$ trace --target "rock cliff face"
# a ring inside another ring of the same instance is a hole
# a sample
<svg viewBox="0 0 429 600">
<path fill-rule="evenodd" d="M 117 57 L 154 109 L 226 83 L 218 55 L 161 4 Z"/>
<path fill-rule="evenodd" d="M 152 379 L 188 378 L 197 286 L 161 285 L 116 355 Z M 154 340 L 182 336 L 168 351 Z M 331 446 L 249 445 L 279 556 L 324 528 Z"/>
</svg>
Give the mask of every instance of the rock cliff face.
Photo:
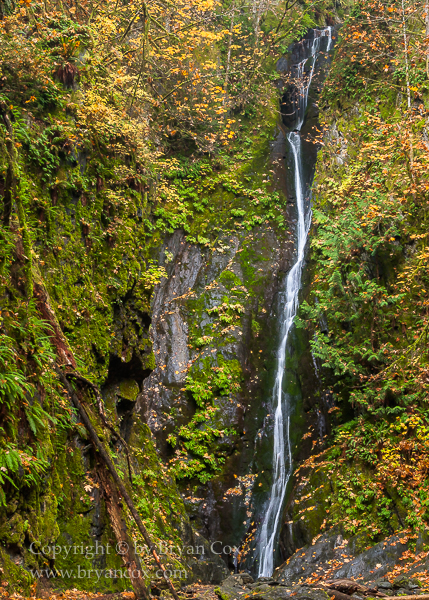
<svg viewBox="0 0 429 600">
<path fill-rule="evenodd" d="M 207 539 L 221 542 L 204 558 L 169 556 L 164 561 L 179 565 L 178 581 L 219 580 L 225 571 L 220 554 L 233 566 L 232 546 L 239 544 L 254 522 L 270 484 L 269 398 L 264 391 L 271 388 L 277 329 L 278 293 L 289 266 L 293 243 L 293 203 L 289 204 L 285 187 L 284 138 L 277 124 L 278 98 L 274 89 L 268 108 L 258 116 L 263 126 L 246 123 L 247 149 L 240 149 L 239 158 L 219 165 L 214 161 L 206 180 L 212 186 L 202 198 L 189 196 L 188 180 L 179 191 L 195 212 L 188 211 L 194 230 L 181 230 L 173 220 L 167 237 L 155 229 L 161 202 L 154 192 L 149 203 L 148 188 L 126 181 L 121 192 L 130 201 L 119 215 L 106 199 L 109 184 L 89 161 L 82 166 L 87 191 L 60 189 L 50 210 L 59 216 L 55 230 L 38 230 L 37 247 L 40 254 L 40 306 L 49 307 L 55 326 L 62 331 L 83 375 L 99 386 L 110 425 L 116 433 L 105 430 L 94 398 L 83 389 L 87 411 L 121 472 L 128 473 L 126 453 L 117 433 L 127 442 L 131 454 L 134 499 L 155 540 L 185 547 L 197 545 L 192 526 Z M 45 478 L 16 489 L 7 487 L 8 503 L 1 507 L 1 560 L 6 577 L 19 589 L 28 589 L 33 579 L 28 570 L 42 566 L 44 558 L 27 550 L 32 541 L 47 547 L 55 542 L 88 546 L 114 541 L 105 498 L 97 474 L 98 462 L 88 438 L 59 391 L 55 397 L 60 414 L 66 409 L 70 423 L 58 432 L 52 430 L 47 416 L 39 427 L 20 429 L 21 438 L 34 442 L 35 429 L 43 442 Z M 81 566 L 86 572 L 99 564 L 107 573 L 123 564 L 120 555 L 83 557 Z M 94 581 L 83 577 L 78 586 L 90 590 L 98 587 L 114 591 L 128 586 L 125 580 Z M 7 331 L 15 333 L 14 300 L 6 293 L 8 308 L 2 313 Z M 48 563 L 58 569 L 73 567 L 70 557 L 60 556 Z M 37 184 L 37 195 L 49 196 L 31 164 L 27 169 Z M 53 582 L 58 587 L 73 587 L 77 583 L 72 577 Z M 12 274 L 22 288 L 21 262 Z M 202 235 L 208 226 L 217 235 L 212 242 Z M 115 170 L 117 158 L 107 158 L 109 169 Z M 28 317 L 22 302 L 22 321 Z M 188 460 L 196 455 L 198 465 Z M 152 303 L 149 299 L 156 282 Z M 114 219 L 115 230 L 108 228 Z"/>
<path fill-rule="evenodd" d="M 170 438 L 190 422 L 197 407 L 195 397 L 187 382 L 205 371 L 204 384 L 210 385 L 210 369 L 215 369 L 223 362 L 238 360 L 238 379 L 241 389 L 224 394 L 219 389 L 213 402 L 217 409 L 217 427 L 232 430 L 212 443 L 212 451 L 222 455 L 222 463 L 211 479 L 203 486 L 181 479 L 180 487 L 191 519 L 198 531 L 210 540 L 220 540 L 226 549 L 222 554 L 232 569 L 235 557 L 230 547 L 244 545 L 244 554 L 251 555 L 252 539 L 271 485 L 272 455 L 272 435 L 271 394 L 279 331 L 279 294 L 283 289 L 285 277 L 292 263 L 294 248 L 295 211 L 293 192 L 288 182 L 292 174 L 291 160 L 286 154 L 285 132 L 290 124 L 286 112 L 293 109 L 293 96 L 299 93 L 291 82 L 298 63 L 308 57 L 314 33 L 310 32 L 302 41 L 292 46 L 290 54 L 279 62 L 279 87 L 286 86 L 282 102 L 282 121 L 275 134 L 271 130 L 271 150 L 266 153 L 263 168 L 271 173 L 272 189 L 287 198 L 286 215 L 288 225 L 286 233 L 265 223 L 248 233 L 220 235 L 214 248 L 208 249 L 188 243 L 183 232 L 177 231 L 168 238 L 155 259 L 166 268 L 167 276 L 155 289 L 152 307 L 151 335 L 157 367 L 145 381 L 137 400 L 136 411 L 150 426 L 163 460 L 174 460 L 174 446 Z M 330 407 L 328 396 L 320 392 L 316 365 L 309 351 L 308 339 L 301 331 L 295 330 L 291 337 L 288 365 L 288 392 L 293 398 L 292 446 L 296 460 L 307 456 L 312 445 L 300 439 L 309 428 L 316 429 L 321 438 L 328 432 L 327 411 Z M 311 181 L 317 153 L 313 128 L 317 122 L 317 102 L 326 68 L 326 41 L 322 44 L 316 65 L 308 64 L 305 69 L 314 68 L 314 78 L 310 90 L 309 108 L 303 129 L 306 178 Z M 242 310 L 233 322 L 222 321 L 222 308 L 239 302 Z M 298 546 L 287 541 L 282 547 L 282 556 L 287 558 Z M 241 564 L 251 567 L 251 558 Z"/>
<path fill-rule="evenodd" d="M 182 232 L 175 232 L 160 253 L 174 257 L 166 266 L 168 277 L 155 289 L 151 333 L 158 366 L 144 382 L 143 389 L 138 398 L 136 411 L 149 424 L 165 461 L 172 457 L 172 450 L 167 441 L 168 436 L 190 420 L 195 410 L 195 402 L 185 387 L 188 375 L 208 366 L 207 380 L 211 369 L 219 364 L 219 360 L 230 361 L 238 359 L 240 391 L 216 398 L 218 426 L 235 430 L 216 442 L 216 451 L 223 452 L 225 461 L 219 474 L 204 487 L 192 488 L 182 482 L 182 492 L 187 495 L 187 507 L 199 531 L 210 540 L 222 540 L 222 546 L 238 545 L 254 516 L 250 511 L 250 497 L 255 484 L 255 475 L 270 469 L 270 452 L 266 426 L 270 400 L 265 391 L 269 385 L 276 339 L 277 295 L 289 263 L 290 252 L 287 238 L 269 226 L 259 228 L 251 233 L 223 238 L 213 251 L 204 250 L 187 243 Z M 216 331 L 220 315 L 212 309 L 232 301 L 243 305 L 243 311 L 226 338 L 221 335 L 207 349 L 193 348 L 191 342 L 195 331 Z"/>
</svg>

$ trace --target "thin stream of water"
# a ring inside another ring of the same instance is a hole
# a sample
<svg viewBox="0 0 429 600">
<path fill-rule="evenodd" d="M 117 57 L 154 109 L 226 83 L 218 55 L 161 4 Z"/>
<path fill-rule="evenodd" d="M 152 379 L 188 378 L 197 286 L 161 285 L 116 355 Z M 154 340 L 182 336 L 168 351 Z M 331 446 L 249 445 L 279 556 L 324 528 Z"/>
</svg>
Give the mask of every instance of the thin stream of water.
<svg viewBox="0 0 429 600">
<path fill-rule="evenodd" d="M 311 221 L 311 207 L 306 208 L 305 197 L 307 186 L 302 175 L 302 148 L 300 131 L 304 121 L 310 87 L 314 74 L 317 57 L 323 37 L 328 37 L 327 52 L 332 48 L 332 30 L 330 26 L 322 30 L 316 30 L 310 57 L 313 61 L 309 74 L 305 74 L 306 59 L 297 66 L 297 85 L 299 92 L 298 118 L 295 130 L 287 134 L 287 139 L 292 155 L 297 212 L 296 243 L 296 260 L 287 276 L 284 291 L 285 300 L 275 380 L 272 397 L 275 408 L 274 423 L 273 480 L 269 502 L 257 543 L 257 556 L 259 560 L 258 575 L 268 577 L 272 575 L 274 567 L 274 552 L 279 532 L 279 525 L 288 482 L 292 473 L 292 459 L 289 430 L 290 426 L 290 407 L 283 391 L 288 338 L 298 307 L 298 300 L 307 239 Z"/>
</svg>

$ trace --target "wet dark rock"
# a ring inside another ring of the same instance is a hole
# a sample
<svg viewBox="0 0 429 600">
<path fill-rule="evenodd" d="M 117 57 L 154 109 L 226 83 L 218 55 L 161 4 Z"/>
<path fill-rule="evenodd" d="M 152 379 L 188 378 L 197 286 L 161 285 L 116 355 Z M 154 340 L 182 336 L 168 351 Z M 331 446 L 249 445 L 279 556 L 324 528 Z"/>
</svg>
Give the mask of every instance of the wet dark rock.
<svg viewBox="0 0 429 600">
<path fill-rule="evenodd" d="M 300 101 L 303 91 L 296 82 L 300 65 L 305 61 L 303 68 L 308 79 L 314 66 L 314 74 L 310 91 L 307 111 L 307 117 L 310 112 L 312 117 L 316 117 L 318 112 L 317 103 L 312 100 L 318 95 L 321 83 L 324 77 L 324 66 L 327 61 L 325 53 L 328 43 L 328 36 L 323 36 L 320 41 L 320 51 L 314 58 L 311 53 L 315 36 L 319 36 L 319 30 L 311 29 L 302 40 L 293 44 L 290 48 L 287 56 L 282 57 L 277 64 L 278 71 L 284 75 L 284 80 L 288 82 L 284 89 L 281 106 L 282 120 L 284 124 L 289 130 L 293 130 L 296 126 L 298 121 L 306 116 L 299 113 L 302 109 Z"/>
<path fill-rule="evenodd" d="M 399 561 L 404 552 L 408 549 L 408 545 L 400 541 L 399 537 L 395 536 L 391 537 L 356 556 L 353 560 L 346 564 L 336 571 L 335 577 L 342 578 L 358 577 L 364 580 L 373 580 L 383 576 Z M 388 582 L 379 584 L 384 586 L 382 590 L 391 589 L 392 585 Z"/>
<path fill-rule="evenodd" d="M 281 600 L 293 597 L 302 600 L 330 600 L 328 595 L 324 590 L 306 586 L 292 587 L 288 587 L 281 585 L 276 585 L 272 578 L 259 578 L 268 580 L 268 582 L 261 582 L 259 579 L 256 583 L 245 585 L 242 578 L 238 574 L 229 576 L 220 587 L 215 590 L 221 600 L 237 600 L 245 597 L 254 600 Z"/>
<path fill-rule="evenodd" d="M 416 578 L 412 578 L 409 580 L 408 589 L 415 590 L 419 589 L 422 587 L 422 583 Z"/>
<path fill-rule="evenodd" d="M 341 561 L 344 557 L 349 558 L 353 556 L 347 547 L 342 535 L 335 531 L 324 533 L 315 544 L 306 546 L 297 551 L 287 562 L 276 570 L 274 576 L 277 581 L 288 584 L 296 583 L 300 581 L 304 581 L 308 577 L 317 575 L 319 571 L 323 571 L 324 565 L 327 570 L 327 563 L 334 560 Z"/>
<path fill-rule="evenodd" d="M 362 585 L 357 582 L 353 580 L 347 579 L 334 579 L 330 580 L 324 581 L 324 584 L 330 589 L 337 590 L 345 594 L 351 595 L 355 593 L 361 594 L 365 595 L 370 589 L 366 586 Z"/>
<path fill-rule="evenodd" d="M 375 581 L 375 587 L 380 590 L 389 590 L 393 589 L 393 585 L 389 581 L 384 579 L 380 579 Z"/>
<path fill-rule="evenodd" d="M 409 589 L 410 587 L 410 580 L 408 577 L 401 575 L 396 578 L 393 582 L 393 588 L 398 589 L 402 588 Z"/>
<path fill-rule="evenodd" d="M 252 587 L 252 588 L 254 592 L 263 593 L 267 593 L 271 591 L 270 589 L 270 585 L 267 583 L 257 583 L 257 584 Z"/>
<path fill-rule="evenodd" d="M 230 575 L 227 579 L 223 581 L 221 587 L 215 590 L 221 600 L 233 600 L 245 595 L 246 591 L 246 588 L 242 579 L 239 574 L 234 575 Z M 249 593 L 248 588 L 247 589 L 247 593 Z"/>
<path fill-rule="evenodd" d="M 331 579 L 336 580 L 355 579 L 374 582 L 371 587 L 385 594 L 393 589 L 393 585 L 383 577 L 397 564 L 408 547 L 406 543 L 401 542 L 398 536 L 392 536 L 362 552 L 357 551 L 356 540 L 344 540 L 341 534 L 334 530 L 323 535 L 313 544 L 305 546 L 298 551 L 283 565 L 275 571 L 275 580 L 288 584 L 304 581 L 309 577 L 320 577 L 325 574 Z"/>
<path fill-rule="evenodd" d="M 189 522 L 179 523 L 178 533 L 183 544 L 183 548 L 197 548 L 199 549 L 197 554 L 188 555 L 184 552 L 183 556 L 186 562 L 187 570 L 187 582 L 190 584 L 198 582 L 205 584 L 211 584 L 216 585 L 223 581 L 229 574 L 224 562 L 218 554 L 212 552 L 211 546 L 207 540 L 193 530 Z"/>
<path fill-rule="evenodd" d="M 263 382 L 275 358 L 271 346 L 275 341 L 277 329 L 277 297 L 289 264 L 290 245 L 285 242 L 289 234 L 274 231 L 273 227 L 262 227 L 255 231 L 225 236 L 213 250 L 187 243 L 183 232 L 177 231 L 167 240 L 160 253 L 170 258 L 165 265 L 168 275 L 156 288 L 154 293 L 151 332 L 157 367 L 143 383 L 143 388 L 137 399 L 136 411 L 151 429 L 161 456 L 168 461 L 173 450 L 167 441 L 168 435 L 189 422 L 196 409 L 195 403 L 184 387 L 191 365 L 198 369 L 198 362 L 209 356 L 216 357 L 214 350 L 228 360 L 235 359 L 239 361 L 243 372 L 242 393 L 216 398 L 215 403 L 220 409 L 217 416 L 220 428 L 233 428 L 238 433 L 217 440 L 217 449 L 225 452 L 227 460 L 219 477 L 198 488 L 186 489 L 186 481 L 181 484 L 187 511 L 196 530 L 210 540 L 221 540 L 221 547 L 238 545 L 254 517 L 254 513 L 265 498 L 250 506 L 250 489 L 244 488 L 240 494 L 227 494 L 228 490 L 236 489 L 239 476 L 246 476 L 250 471 L 269 474 L 272 461 L 272 451 L 265 432 L 268 400 L 263 392 Z M 250 292 L 240 300 L 244 307 L 243 326 L 216 347 L 193 348 L 191 344 L 190 331 L 197 323 L 200 330 L 215 323 L 217 317 L 206 310 L 222 303 L 229 293 L 229 279 L 237 277 Z M 201 308 L 198 313 L 181 297 L 191 292 Z M 284 137 L 272 152 L 284 153 Z M 233 569 L 233 557 L 228 555 L 229 567 Z M 260 497 L 268 491 L 257 488 Z"/>
<path fill-rule="evenodd" d="M 205 558 L 189 560 L 189 567 L 192 574 L 190 578 L 188 578 L 195 582 L 209 583 L 215 585 L 216 585 L 223 581 L 227 572 L 225 564 L 219 556 L 206 556 Z"/>
<path fill-rule="evenodd" d="M 293 598 L 297 598 L 300 600 L 330 600 L 329 594 L 325 591 L 319 588 L 314 588 L 303 586 L 293 590 Z"/>
</svg>

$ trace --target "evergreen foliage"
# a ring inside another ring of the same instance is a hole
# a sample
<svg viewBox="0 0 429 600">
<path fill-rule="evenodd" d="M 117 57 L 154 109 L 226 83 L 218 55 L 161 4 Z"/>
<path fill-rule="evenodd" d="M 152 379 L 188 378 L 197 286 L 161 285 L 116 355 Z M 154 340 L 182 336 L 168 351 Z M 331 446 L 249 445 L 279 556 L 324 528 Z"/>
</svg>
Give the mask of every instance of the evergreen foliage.
<svg viewBox="0 0 429 600">
<path fill-rule="evenodd" d="M 411 2 L 362 2 L 355 6 L 342 29 L 331 78 L 324 91 L 325 109 L 321 119 L 325 127 L 324 146 L 319 156 L 314 193 L 315 206 L 311 256 L 313 272 L 310 297 L 301 307 L 301 322 L 315 332 L 311 342 L 313 354 L 321 367 L 325 383 L 332 392 L 335 401 L 329 410 L 336 422 L 331 447 L 320 455 L 319 460 L 338 484 L 337 492 L 331 497 L 325 525 L 341 521 L 348 533 L 367 532 L 373 540 L 397 529 L 425 527 L 428 517 L 427 459 L 428 397 L 428 302 L 427 243 L 429 192 L 428 171 L 427 119 L 429 91 L 426 69 L 427 55 L 424 3 Z M 365 475 L 356 477 L 360 468 Z"/>
</svg>

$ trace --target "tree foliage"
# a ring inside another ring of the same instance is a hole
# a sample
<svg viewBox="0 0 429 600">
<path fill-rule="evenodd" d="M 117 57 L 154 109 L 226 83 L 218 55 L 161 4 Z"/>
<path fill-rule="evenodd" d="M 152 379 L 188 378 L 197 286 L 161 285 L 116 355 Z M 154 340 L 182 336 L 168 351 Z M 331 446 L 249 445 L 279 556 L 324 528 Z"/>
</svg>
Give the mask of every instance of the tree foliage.
<svg viewBox="0 0 429 600">
<path fill-rule="evenodd" d="M 400 527 L 421 527 L 427 520 L 427 446 L 429 374 L 428 357 L 428 312 L 429 300 L 427 218 L 429 197 L 427 128 L 428 124 L 429 88 L 426 68 L 428 47 L 426 27 L 427 7 L 423 2 L 377 2 L 365 1 L 355 6 L 341 33 L 341 40 L 330 81 L 324 93 L 325 101 L 333 104 L 325 110 L 324 148 L 319 156 L 318 179 L 315 188 L 314 234 L 311 242 L 313 271 L 311 298 L 302 305 L 301 317 L 313 331 L 312 350 L 335 400 L 329 411 L 336 414 L 334 446 L 322 456 L 343 485 L 341 495 L 346 517 L 346 527 L 351 532 L 367 530 L 374 538 Z M 352 483 L 354 475 L 344 470 L 344 464 L 352 463 L 370 471 L 372 477 Z M 383 508 L 383 514 L 375 516 L 374 503 Z M 361 504 L 352 499 L 363 494 Z"/>
</svg>

